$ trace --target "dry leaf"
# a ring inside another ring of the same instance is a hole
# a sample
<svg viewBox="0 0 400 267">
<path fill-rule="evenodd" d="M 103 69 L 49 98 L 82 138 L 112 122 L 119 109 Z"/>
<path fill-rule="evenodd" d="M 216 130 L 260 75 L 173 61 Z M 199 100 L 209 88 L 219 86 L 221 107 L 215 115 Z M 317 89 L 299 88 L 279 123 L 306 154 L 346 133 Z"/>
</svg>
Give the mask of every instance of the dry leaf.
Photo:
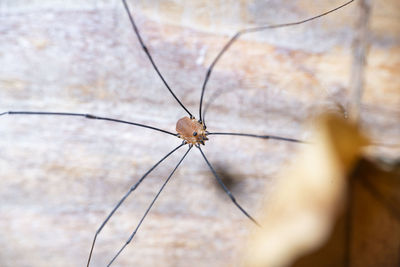
<svg viewBox="0 0 400 267">
<path fill-rule="evenodd" d="M 326 115 L 319 119 L 319 123 L 311 144 L 305 145 L 304 150 L 299 154 L 298 159 L 290 168 L 282 173 L 275 195 L 268 199 L 264 206 L 265 213 L 262 218 L 261 223 L 263 227 L 254 232 L 248 247 L 245 258 L 245 266 L 287 266 L 291 264 L 299 257 L 314 250 L 327 240 L 332 230 L 336 217 L 344 209 L 347 183 L 346 177 L 358 159 L 363 145 L 367 144 L 366 140 L 359 132 L 355 126 L 340 118 L 330 115 Z"/>
</svg>

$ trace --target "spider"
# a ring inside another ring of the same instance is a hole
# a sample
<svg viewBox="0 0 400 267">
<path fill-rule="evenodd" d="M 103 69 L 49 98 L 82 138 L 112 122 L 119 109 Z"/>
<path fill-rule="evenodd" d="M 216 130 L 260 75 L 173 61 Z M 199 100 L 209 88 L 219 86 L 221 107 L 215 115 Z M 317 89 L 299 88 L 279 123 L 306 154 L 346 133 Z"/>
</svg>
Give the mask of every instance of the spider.
<svg viewBox="0 0 400 267">
<path fill-rule="evenodd" d="M 89 114 L 82 113 L 35 111 L 9 111 L 0 113 L 0 116 L 9 115 L 31 115 L 80 117 L 95 120 L 100 120 L 131 125 L 146 128 L 150 130 L 161 132 L 182 139 L 182 143 L 163 157 L 146 172 L 131 188 L 118 203 L 101 224 L 97 230 L 93 240 L 87 264 L 89 266 L 93 250 L 95 247 L 97 237 L 114 213 L 124 201 L 139 185 L 147 176 L 151 172 L 163 161 L 176 151 L 184 146 L 188 147 L 187 151 L 169 175 L 148 208 L 134 231 L 126 242 L 110 261 L 108 265 L 111 265 L 118 256 L 131 241 L 163 189 L 170 180 L 173 174 L 189 152 L 194 147 L 198 150 L 217 181 L 233 203 L 244 215 L 257 225 L 257 221 L 242 207 L 221 179 L 213 166 L 206 156 L 201 147 L 206 144 L 213 135 L 234 136 L 240 136 L 264 139 L 273 139 L 290 142 L 298 143 L 302 141 L 293 138 L 249 133 L 225 132 L 209 131 L 207 126 L 203 101 L 209 79 L 215 66 L 223 55 L 240 36 L 254 32 L 262 31 L 273 28 L 278 28 L 297 25 L 316 19 L 335 11 L 349 4 L 355 0 L 350 1 L 336 8 L 314 17 L 297 22 L 268 26 L 263 26 L 245 29 L 238 32 L 229 40 L 213 61 L 207 71 L 201 90 L 201 94 L 199 108 L 198 117 L 196 118 L 175 94 L 159 70 L 148 49 L 142 39 L 131 12 L 128 5 L 125 0 L 123 4 L 134 31 L 147 57 L 168 91 L 187 115 L 177 121 L 176 128 L 177 133 L 175 133 L 145 124 Z"/>
</svg>

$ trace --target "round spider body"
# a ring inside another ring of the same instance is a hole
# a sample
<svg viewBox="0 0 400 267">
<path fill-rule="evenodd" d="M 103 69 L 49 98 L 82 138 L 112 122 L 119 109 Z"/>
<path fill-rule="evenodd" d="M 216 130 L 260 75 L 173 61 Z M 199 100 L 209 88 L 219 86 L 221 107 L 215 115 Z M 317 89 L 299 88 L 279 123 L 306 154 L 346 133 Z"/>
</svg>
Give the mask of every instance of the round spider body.
<svg viewBox="0 0 400 267">
<path fill-rule="evenodd" d="M 189 144 L 196 145 L 202 144 L 203 145 L 205 144 L 204 141 L 208 140 L 207 135 L 207 133 L 205 129 L 204 124 L 198 121 L 194 118 L 190 119 L 189 117 L 184 117 L 180 119 L 179 119 L 176 125 L 176 130 L 179 135 L 180 138 L 184 140 Z"/>
</svg>

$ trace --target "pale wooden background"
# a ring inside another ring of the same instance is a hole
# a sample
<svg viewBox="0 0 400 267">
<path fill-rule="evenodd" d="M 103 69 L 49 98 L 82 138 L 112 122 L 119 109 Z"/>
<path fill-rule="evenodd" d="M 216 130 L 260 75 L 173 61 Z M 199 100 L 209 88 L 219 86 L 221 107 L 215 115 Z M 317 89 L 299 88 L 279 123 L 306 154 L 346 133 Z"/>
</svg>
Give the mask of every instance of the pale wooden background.
<svg viewBox="0 0 400 267">
<path fill-rule="evenodd" d="M 95 231 L 112 207 L 127 190 L 148 168 L 180 142 L 172 137 L 134 127 L 75 118 L 10 116 L 0 118 L 0 266 L 84 266 Z M 185 114 L 169 95 L 150 66 L 133 33 L 120 1 L 1 1 L 0 7 L 0 110 L 30 110 L 82 112 L 145 123 L 173 131 L 177 120 Z M 207 116 L 209 130 L 227 130 L 307 138 L 307 127 L 302 124 L 324 106 L 334 110 L 337 102 L 346 106 L 351 64 L 351 46 L 357 4 L 353 4 L 344 10 L 303 26 L 251 35 L 236 44 L 218 65 L 210 81 L 206 102 L 213 93 L 220 94 L 212 104 Z M 305 18 L 339 5 L 342 1 L 130 1 L 131 6 L 142 34 L 162 72 L 176 93 L 193 113 L 197 114 L 201 83 L 208 65 L 227 39 L 238 29 L 251 25 L 285 22 Z M 133 243 L 128 247 L 115 266 L 236 266 L 242 240 L 251 225 L 219 189 L 198 152 L 194 150 L 184 162 L 146 220 Z M 371 46 L 362 114 L 364 126 L 380 142 L 398 144 L 400 137 L 399 22 L 400 7 L 397 0 L 373 2 Z M 218 170 L 233 178 L 231 189 L 241 204 L 254 215 L 260 199 L 269 196 L 263 190 L 265 184 L 273 191 L 275 174 L 286 163 L 293 159 L 298 145 L 241 138 L 214 137 L 208 142 L 204 150 Z M 104 266 L 125 241 L 161 184 L 182 154 L 182 150 L 158 168 L 119 211 L 99 237 L 93 260 L 93 266 Z M 392 158 L 398 156 L 398 147 L 382 147 L 375 150 L 377 155 Z"/>
</svg>

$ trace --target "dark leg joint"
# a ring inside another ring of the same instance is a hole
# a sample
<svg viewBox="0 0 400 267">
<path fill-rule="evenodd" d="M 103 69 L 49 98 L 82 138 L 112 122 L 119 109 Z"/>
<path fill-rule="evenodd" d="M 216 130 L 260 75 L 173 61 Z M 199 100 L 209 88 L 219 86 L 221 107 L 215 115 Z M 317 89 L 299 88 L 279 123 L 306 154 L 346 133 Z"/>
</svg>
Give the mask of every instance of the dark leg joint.
<svg viewBox="0 0 400 267">
<path fill-rule="evenodd" d="M 97 117 L 89 114 L 85 114 L 85 117 L 91 119 L 97 119 Z"/>
</svg>

